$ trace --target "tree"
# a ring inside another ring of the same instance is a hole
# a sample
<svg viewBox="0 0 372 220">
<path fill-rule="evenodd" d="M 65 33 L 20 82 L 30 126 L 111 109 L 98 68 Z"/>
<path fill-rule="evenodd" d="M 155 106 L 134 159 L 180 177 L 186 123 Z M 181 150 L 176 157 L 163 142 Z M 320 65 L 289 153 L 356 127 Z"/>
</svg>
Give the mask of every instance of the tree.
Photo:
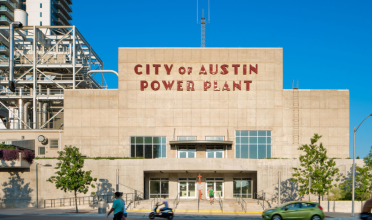
<svg viewBox="0 0 372 220">
<path fill-rule="evenodd" d="M 363 158 L 364 162 L 365 165 L 363 167 L 355 166 L 355 199 L 363 201 L 371 197 L 372 191 L 372 145 L 370 151 L 367 156 Z M 344 176 L 343 181 L 340 185 L 340 188 L 345 191 L 345 199 L 347 199 L 351 200 L 352 198 L 352 169 L 351 167 L 351 172 L 347 175 L 349 176 Z"/>
<path fill-rule="evenodd" d="M 84 163 L 84 159 L 82 158 L 78 148 L 70 146 L 65 146 L 64 150 L 58 152 L 59 155 L 57 159 L 59 160 L 55 169 L 59 170 L 56 172 L 57 176 L 50 177 L 47 181 L 55 184 L 56 188 L 65 191 L 74 192 L 75 198 L 76 209 L 76 213 L 78 213 L 77 198 L 77 193 L 82 193 L 86 194 L 88 191 L 90 185 L 93 189 L 95 186 L 91 183 L 97 181 L 97 178 L 91 178 L 91 171 L 83 171 Z"/>
<path fill-rule="evenodd" d="M 309 176 L 311 179 L 311 184 L 310 193 L 318 195 L 318 201 L 320 204 L 320 197 L 324 195 L 329 193 L 329 190 L 337 184 L 332 184 L 333 180 L 339 181 L 339 174 L 338 176 L 339 169 L 335 167 L 336 165 L 334 159 L 327 158 L 327 151 L 321 142 L 318 146 L 317 143 L 322 136 L 315 134 L 311 140 L 311 145 L 303 145 L 297 148 L 305 153 L 299 157 L 300 163 L 300 168 L 294 168 L 293 178 L 290 179 L 295 182 L 299 185 L 299 195 L 302 196 L 309 194 Z"/>
</svg>

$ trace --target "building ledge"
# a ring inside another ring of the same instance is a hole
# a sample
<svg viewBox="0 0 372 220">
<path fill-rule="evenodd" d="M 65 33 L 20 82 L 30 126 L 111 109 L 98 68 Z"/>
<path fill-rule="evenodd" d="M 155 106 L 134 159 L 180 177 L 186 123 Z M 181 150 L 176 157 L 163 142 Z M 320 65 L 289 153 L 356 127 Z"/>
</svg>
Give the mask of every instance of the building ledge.
<svg viewBox="0 0 372 220">
<path fill-rule="evenodd" d="M 185 145 L 232 145 L 233 143 L 233 141 L 223 141 L 205 140 L 189 140 L 187 141 L 169 141 L 170 145 L 180 145 L 178 146 Z"/>
<path fill-rule="evenodd" d="M 21 159 L 17 160 L 14 160 L 10 161 L 0 160 L 0 169 L 11 168 L 30 168 L 30 164 L 26 161 Z"/>
</svg>

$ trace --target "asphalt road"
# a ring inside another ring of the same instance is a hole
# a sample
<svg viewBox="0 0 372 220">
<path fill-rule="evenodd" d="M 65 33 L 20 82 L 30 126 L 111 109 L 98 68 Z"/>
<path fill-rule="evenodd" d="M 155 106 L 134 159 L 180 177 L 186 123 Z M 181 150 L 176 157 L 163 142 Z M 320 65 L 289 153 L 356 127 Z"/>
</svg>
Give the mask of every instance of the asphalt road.
<svg viewBox="0 0 372 220">
<path fill-rule="evenodd" d="M 0 215 L 0 219 L 3 220 L 47 220 L 51 219 L 56 220 L 67 220 L 77 219 L 81 220 L 102 219 L 112 219 L 112 215 L 108 218 L 103 217 L 83 216 L 50 216 L 28 215 L 19 215 L 15 216 L 5 215 Z M 181 216 L 173 218 L 176 220 L 181 220 L 204 219 L 215 219 L 219 220 L 228 219 L 234 219 L 238 220 L 242 219 L 257 220 L 261 220 L 261 218 L 253 217 L 230 217 L 214 216 L 216 217 L 210 216 L 206 217 L 206 216 Z M 131 217 L 127 218 L 128 220 L 133 219 L 148 219 L 150 218 L 146 217 L 134 216 L 136 217 Z M 157 218 L 154 219 L 157 220 L 161 220 L 163 219 Z"/>
</svg>

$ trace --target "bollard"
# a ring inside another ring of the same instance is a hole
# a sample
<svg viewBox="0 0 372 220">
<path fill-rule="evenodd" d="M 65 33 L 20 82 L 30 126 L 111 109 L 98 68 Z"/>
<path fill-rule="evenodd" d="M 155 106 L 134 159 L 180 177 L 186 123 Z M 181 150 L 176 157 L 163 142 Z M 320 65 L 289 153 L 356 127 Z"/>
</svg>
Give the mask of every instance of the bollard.
<svg viewBox="0 0 372 220">
<path fill-rule="evenodd" d="M 105 201 L 102 199 L 101 198 L 98 204 L 98 214 L 106 214 L 106 209 L 107 205 L 106 201 Z"/>
</svg>

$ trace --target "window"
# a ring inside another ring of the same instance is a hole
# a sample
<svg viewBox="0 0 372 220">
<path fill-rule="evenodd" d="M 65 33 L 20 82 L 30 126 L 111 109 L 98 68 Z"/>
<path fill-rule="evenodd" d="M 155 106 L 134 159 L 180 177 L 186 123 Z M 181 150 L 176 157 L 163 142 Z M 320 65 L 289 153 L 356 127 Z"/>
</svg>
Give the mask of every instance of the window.
<svg viewBox="0 0 372 220">
<path fill-rule="evenodd" d="M 307 203 L 302 203 L 301 206 L 301 208 L 314 208 L 315 206 L 315 204 Z"/>
<path fill-rule="evenodd" d="M 42 21 L 40 21 L 40 26 L 42 26 Z"/>
<path fill-rule="evenodd" d="M 207 135 L 206 140 L 208 140 L 223 141 L 224 141 L 224 136 L 208 136 Z"/>
<path fill-rule="evenodd" d="M 40 8 L 42 8 L 42 3 L 40 3 Z"/>
<path fill-rule="evenodd" d="M 236 198 L 252 198 L 253 185 L 252 182 L 251 178 L 233 178 L 233 197 Z"/>
<path fill-rule="evenodd" d="M 45 155 L 45 147 L 39 147 L 38 149 L 39 151 L 38 150 L 39 155 Z"/>
<path fill-rule="evenodd" d="M 58 148 L 58 140 L 50 140 L 50 148 L 54 149 L 53 148 L 55 149 Z"/>
<path fill-rule="evenodd" d="M 207 158 L 224 158 L 224 149 L 221 147 L 207 147 L 206 154 Z"/>
<path fill-rule="evenodd" d="M 295 204 L 290 204 L 285 207 L 286 209 L 290 210 L 299 209 L 300 207 L 300 203 L 293 203 Z"/>
<path fill-rule="evenodd" d="M 178 136 L 178 141 L 185 141 L 192 140 L 196 140 L 196 136 Z"/>
<path fill-rule="evenodd" d="M 166 137 L 159 137 L 145 136 L 141 136 L 139 137 L 131 137 L 131 157 L 156 158 L 166 158 Z"/>
<path fill-rule="evenodd" d="M 169 179 L 167 178 L 150 178 L 150 198 L 161 197 L 161 198 L 165 196 L 167 199 L 169 196 Z"/>
<path fill-rule="evenodd" d="M 178 158 L 196 158 L 196 151 L 195 147 L 191 148 L 185 147 L 180 147 L 178 151 Z"/>
<path fill-rule="evenodd" d="M 40 12 L 40 17 L 42 17 L 42 12 Z"/>
<path fill-rule="evenodd" d="M 235 157 L 238 158 L 261 159 L 264 158 L 271 158 L 271 131 L 235 131 Z"/>
</svg>

